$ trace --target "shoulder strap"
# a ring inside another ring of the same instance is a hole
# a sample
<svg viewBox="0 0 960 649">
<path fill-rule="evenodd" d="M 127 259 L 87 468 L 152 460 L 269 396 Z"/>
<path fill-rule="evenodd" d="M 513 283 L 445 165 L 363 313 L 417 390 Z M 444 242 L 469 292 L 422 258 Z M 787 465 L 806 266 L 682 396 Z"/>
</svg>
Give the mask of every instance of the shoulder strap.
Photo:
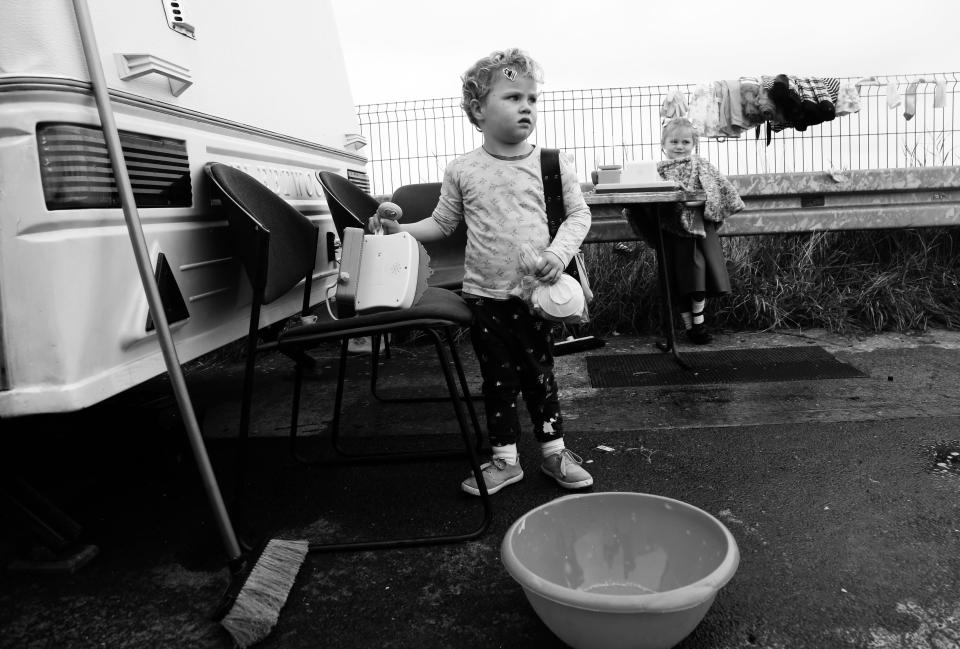
<svg viewBox="0 0 960 649">
<path fill-rule="evenodd" d="M 549 232 L 551 240 L 555 237 L 560 225 L 566 218 L 563 196 L 561 174 L 558 149 L 549 149 L 543 148 L 541 152 L 541 168 Z M 576 260 L 572 258 L 565 272 L 579 280 L 579 275 L 576 265 Z"/>
<path fill-rule="evenodd" d="M 550 237 L 555 237 L 560 224 L 564 221 L 566 216 L 564 207 L 559 155 L 559 149 L 549 149 L 543 148 L 541 152 L 541 169 Z"/>
</svg>

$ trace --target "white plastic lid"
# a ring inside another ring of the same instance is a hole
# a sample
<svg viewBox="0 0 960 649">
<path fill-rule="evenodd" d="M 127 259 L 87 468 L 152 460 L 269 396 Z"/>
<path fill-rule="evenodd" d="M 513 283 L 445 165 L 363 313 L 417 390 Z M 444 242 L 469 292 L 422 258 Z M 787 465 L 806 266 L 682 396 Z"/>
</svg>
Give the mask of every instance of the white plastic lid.
<svg viewBox="0 0 960 649">
<path fill-rule="evenodd" d="M 539 283 L 532 293 L 532 303 L 546 315 L 561 319 L 570 317 L 581 313 L 585 304 L 585 300 L 582 288 L 579 282 L 569 275 L 564 273 L 556 283 L 552 284 Z"/>
</svg>

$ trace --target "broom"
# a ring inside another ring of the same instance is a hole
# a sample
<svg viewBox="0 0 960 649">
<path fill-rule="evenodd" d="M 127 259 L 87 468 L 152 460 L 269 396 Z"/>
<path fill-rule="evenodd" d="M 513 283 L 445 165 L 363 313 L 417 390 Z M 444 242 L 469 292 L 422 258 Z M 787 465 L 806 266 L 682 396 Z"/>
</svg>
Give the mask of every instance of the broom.
<svg viewBox="0 0 960 649">
<path fill-rule="evenodd" d="M 206 450 L 189 396 L 152 268 L 113 113 L 86 0 L 73 0 L 83 50 L 128 230 L 149 308 L 181 415 L 185 423 L 191 448 L 229 560 L 232 581 L 218 610 L 229 610 L 220 621 L 240 647 L 247 647 L 267 636 L 274 626 L 308 550 L 308 542 L 273 540 L 266 544 L 255 563 L 244 557 L 229 517 Z M 246 579 L 241 578 L 249 567 Z"/>
</svg>

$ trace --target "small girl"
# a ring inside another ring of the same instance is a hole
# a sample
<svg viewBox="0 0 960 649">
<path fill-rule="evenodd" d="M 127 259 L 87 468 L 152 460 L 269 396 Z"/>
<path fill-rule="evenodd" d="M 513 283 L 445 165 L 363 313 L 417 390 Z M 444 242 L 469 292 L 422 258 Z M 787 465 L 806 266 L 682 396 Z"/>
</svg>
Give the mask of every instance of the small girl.
<svg viewBox="0 0 960 649">
<path fill-rule="evenodd" d="M 667 159 L 657 163 L 658 172 L 663 179 L 676 181 L 683 191 L 706 194 L 705 202 L 678 203 L 672 214 L 665 215 L 662 222 L 665 264 L 671 281 L 671 295 L 680 312 L 689 341 L 699 345 L 710 343 L 713 337 L 706 330 L 704 312 L 707 297 L 715 297 L 730 293 L 730 284 L 717 231 L 726 217 L 743 209 L 744 204 L 734 186 L 710 163 L 694 153 L 698 143 L 698 135 L 691 121 L 684 117 L 675 117 L 665 124 L 662 131 L 662 150 Z"/>
</svg>

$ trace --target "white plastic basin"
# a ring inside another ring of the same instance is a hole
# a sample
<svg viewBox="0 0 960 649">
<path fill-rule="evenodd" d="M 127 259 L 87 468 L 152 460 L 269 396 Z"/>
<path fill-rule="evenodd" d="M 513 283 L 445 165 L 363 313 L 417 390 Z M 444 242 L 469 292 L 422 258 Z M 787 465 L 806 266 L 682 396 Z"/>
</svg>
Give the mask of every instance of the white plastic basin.
<svg viewBox="0 0 960 649">
<path fill-rule="evenodd" d="M 667 649 L 677 644 L 696 627 L 710 608 L 718 591 L 732 578 L 739 564 L 739 551 L 734 537 L 720 521 L 695 506 L 662 496 L 627 492 L 599 492 L 562 497 L 529 511 L 512 524 L 502 541 L 501 556 L 508 573 L 520 584 L 534 610 L 551 631 L 574 649 Z"/>
</svg>

